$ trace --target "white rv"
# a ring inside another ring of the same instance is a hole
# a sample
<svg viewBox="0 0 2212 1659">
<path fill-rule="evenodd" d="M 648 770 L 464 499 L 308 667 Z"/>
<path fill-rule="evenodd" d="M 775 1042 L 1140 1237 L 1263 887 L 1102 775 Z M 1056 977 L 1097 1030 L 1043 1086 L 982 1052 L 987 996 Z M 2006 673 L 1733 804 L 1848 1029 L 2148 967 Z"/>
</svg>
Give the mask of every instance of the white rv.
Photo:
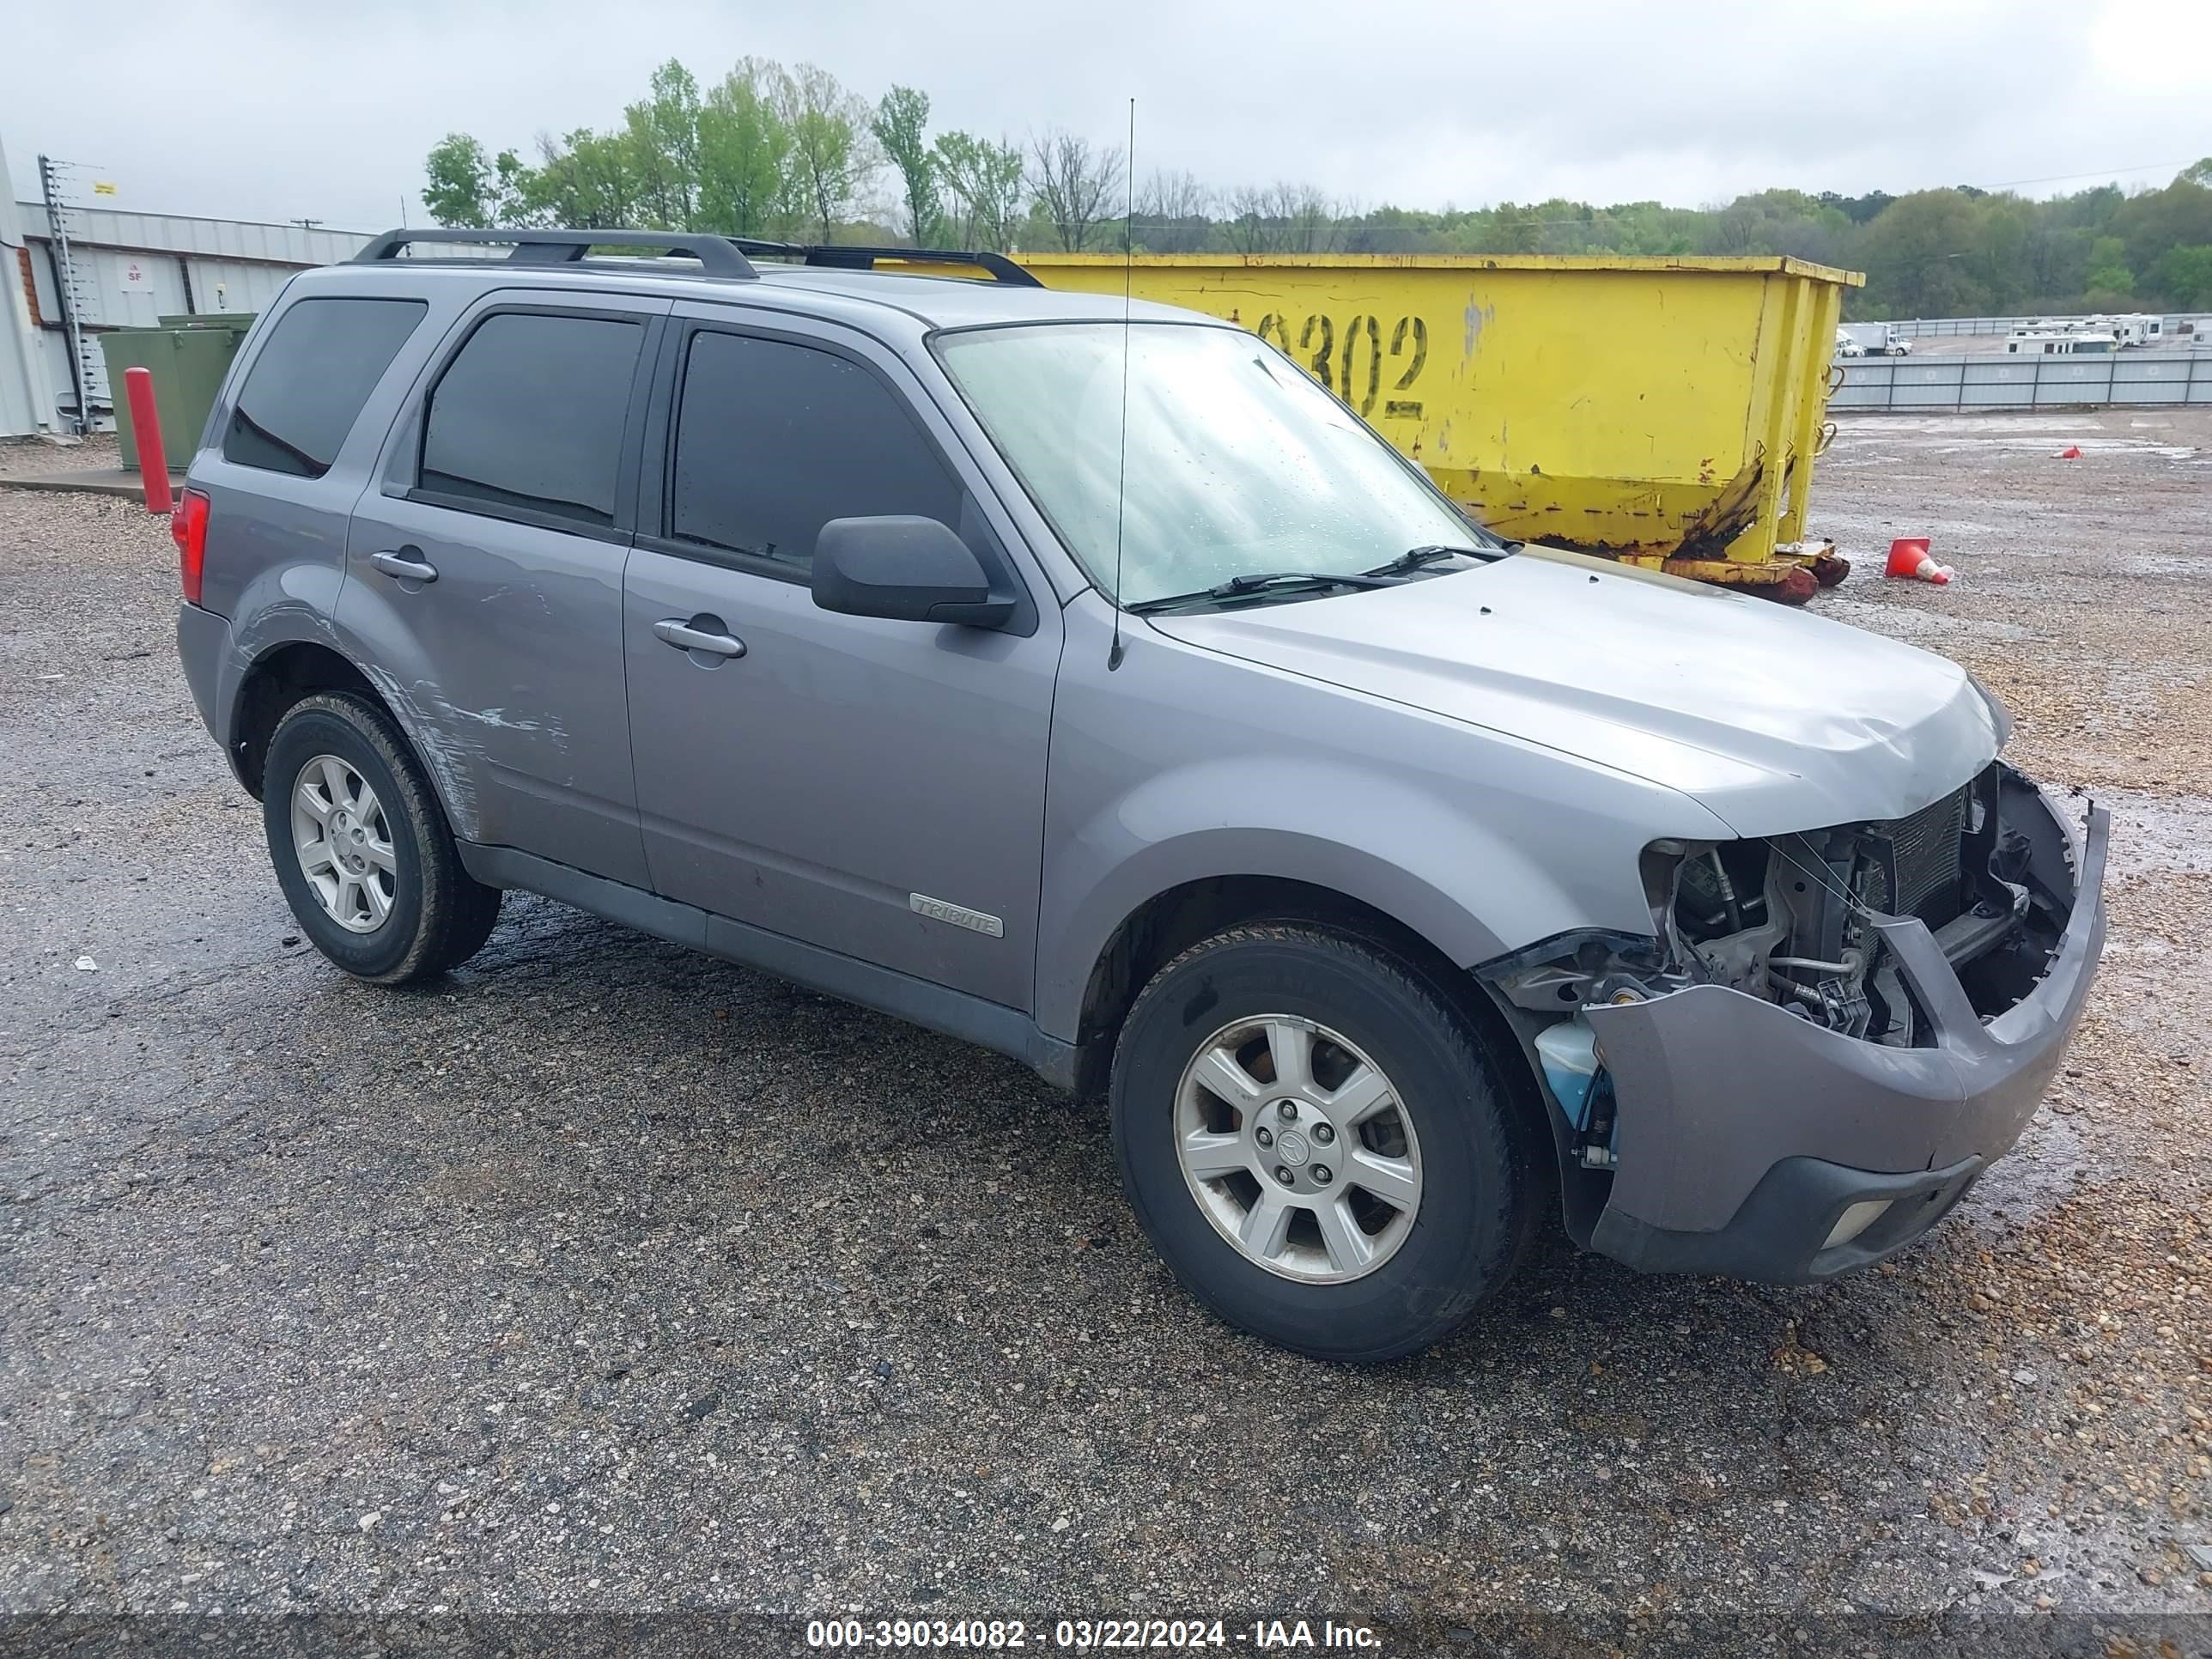
<svg viewBox="0 0 2212 1659">
<path fill-rule="evenodd" d="M 2112 332 L 2069 329 L 2039 329 L 2019 331 L 2008 336 L 2003 349 L 2008 355 L 2082 355 L 2113 353 L 2119 346 Z"/>
<path fill-rule="evenodd" d="M 2121 348 L 2142 348 L 2163 336 L 2163 318 L 2142 313 L 2098 315 L 2084 319 L 2079 325 L 2084 331 L 2109 334 Z"/>
</svg>

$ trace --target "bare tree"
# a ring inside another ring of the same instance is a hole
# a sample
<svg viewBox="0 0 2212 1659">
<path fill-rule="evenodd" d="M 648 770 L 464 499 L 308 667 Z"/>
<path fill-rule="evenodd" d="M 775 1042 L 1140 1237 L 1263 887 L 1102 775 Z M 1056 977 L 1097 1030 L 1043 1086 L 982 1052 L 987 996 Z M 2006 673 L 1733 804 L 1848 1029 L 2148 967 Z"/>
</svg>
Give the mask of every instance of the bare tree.
<svg viewBox="0 0 2212 1659">
<path fill-rule="evenodd" d="M 1273 228 L 1264 215 L 1266 192 L 1255 186 L 1233 186 L 1224 196 L 1224 229 L 1233 251 L 1247 255 L 1273 252 Z"/>
<path fill-rule="evenodd" d="M 1030 136 L 1031 176 L 1029 181 L 1033 197 L 1052 224 L 1064 251 L 1082 251 L 1099 222 L 1119 216 L 1122 210 L 1116 191 L 1123 169 L 1123 153 L 1120 148 L 1095 149 L 1087 138 L 1056 128 L 1042 136 Z"/>
<path fill-rule="evenodd" d="M 1213 201 L 1212 192 L 1191 172 L 1154 170 L 1140 193 L 1135 210 L 1137 240 L 1152 251 L 1167 253 L 1191 252 L 1203 247 L 1211 223 L 1208 215 Z"/>
<path fill-rule="evenodd" d="M 1337 204 L 1312 185 L 1278 185 L 1274 188 L 1276 211 L 1283 225 L 1284 244 L 1286 251 L 1310 254 L 1334 250 L 1340 214 Z"/>
<path fill-rule="evenodd" d="M 1311 253 L 1334 251 L 1340 239 L 1342 216 L 1336 204 L 1312 185 L 1279 182 L 1267 187 L 1242 186 L 1227 195 L 1230 240 L 1238 252 L 1249 254 L 1273 252 Z"/>
</svg>

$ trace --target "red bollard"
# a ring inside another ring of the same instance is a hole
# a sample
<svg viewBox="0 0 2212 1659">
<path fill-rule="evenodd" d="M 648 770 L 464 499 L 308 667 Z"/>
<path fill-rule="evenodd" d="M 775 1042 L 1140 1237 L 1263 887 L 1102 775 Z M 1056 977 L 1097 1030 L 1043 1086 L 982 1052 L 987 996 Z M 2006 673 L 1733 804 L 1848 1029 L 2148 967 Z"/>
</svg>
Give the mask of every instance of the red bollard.
<svg viewBox="0 0 2212 1659">
<path fill-rule="evenodd" d="M 170 514 L 173 505 L 150 370 L 142 366 L 125 369 L 126 392 L 133 428 L 147 509 L 155 514 Z"/>
</svg>

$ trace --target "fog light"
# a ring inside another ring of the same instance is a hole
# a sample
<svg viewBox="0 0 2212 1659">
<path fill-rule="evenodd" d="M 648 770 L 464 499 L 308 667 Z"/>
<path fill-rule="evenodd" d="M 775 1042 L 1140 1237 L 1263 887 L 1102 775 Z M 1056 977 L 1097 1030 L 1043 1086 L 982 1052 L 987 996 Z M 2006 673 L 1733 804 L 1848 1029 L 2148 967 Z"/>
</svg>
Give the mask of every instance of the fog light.
<svg viewBox="0 0 2212 1659">
<path fill-rule="evenodd" d="M 1831 1249 L 1855 1239 L 1874 1224 L 1891 1206 L 1892 1200 L 1860 1200 L 1849 1206 L 1841 1214 L 1825 1241 L 1822 1249 Z"/>
</svg>

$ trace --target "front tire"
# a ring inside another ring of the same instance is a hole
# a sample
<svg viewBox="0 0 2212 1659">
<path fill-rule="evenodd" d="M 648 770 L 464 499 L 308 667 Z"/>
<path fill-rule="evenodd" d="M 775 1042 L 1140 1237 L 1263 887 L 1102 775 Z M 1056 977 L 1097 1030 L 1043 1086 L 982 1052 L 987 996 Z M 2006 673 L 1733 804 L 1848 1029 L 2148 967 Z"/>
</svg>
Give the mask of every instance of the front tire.
<svg viewBox="0 0 2212 1659">
<path fill-rule="evenodd" d="M 497 916 L 501 892 L 475 882 L 462 867 L 443 811 L 400 732 L 383 710 L 357 693 L 331 692 L 307 696 L 286 713 L 271 738 L 264 772 L 264 825 L 277 878 L 301 928 L 323 954 L 350 975 L 379 984 L 401 984 L 432 977 L 465 960 L 483 945 Z"/>
<path fill-rule="evenodd" d="M 1229 1322 L 1285 1347 L 1328 1360 L 1375 1364 L 1425 1348 L 1455 1329 L 1516 1268 L 1537 1215 L 1534 1130 L 1471 1022 L 1395 957 L 1370 942 L 1303 923 L 1243 926 L 1188 949 L 1154 975 L 1132 1009 L 1117 1046 L 1110 1091 L 1115 1143 L 1129 1200 L 1156 1249 L 1184 1285 Z"/>
</svg>

